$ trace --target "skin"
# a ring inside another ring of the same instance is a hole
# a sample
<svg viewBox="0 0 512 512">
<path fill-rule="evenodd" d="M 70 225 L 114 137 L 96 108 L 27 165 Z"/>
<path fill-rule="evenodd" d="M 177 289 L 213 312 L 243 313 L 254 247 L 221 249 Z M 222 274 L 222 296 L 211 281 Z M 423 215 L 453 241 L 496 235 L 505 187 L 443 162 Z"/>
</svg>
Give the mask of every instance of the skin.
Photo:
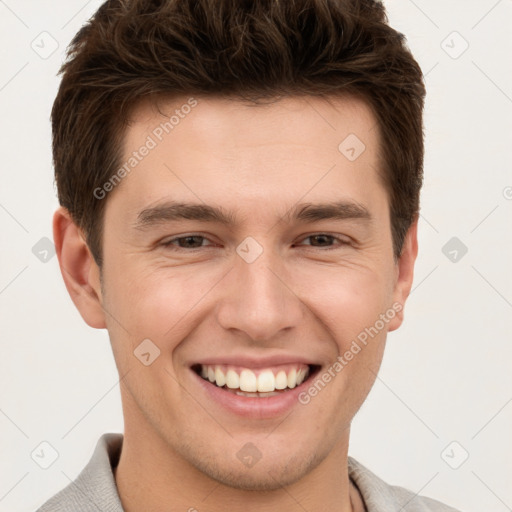
<svg viewBox="0 0 512 512">
<path fill-rule="evenodd" d="M 184 511 L 194 507 L 200 511 L 289 511 L 362 510 L 357 491 L 348 481 L 347 456 L 351 421 L 373 385 L 383 356 L 387 332 L 397 329 L 404 319 L 401 311 L 306 405 L 296 404 L 286 417 L 246 419 L 223 409 L 207 398 L 189 367 L 201 358 L 235 354 L 265 355 L 294 354 L 321 364 L 324 370 L 345 353 L 357 335 L 397 303 L 404 305 L 410 291 L 417 252 L 417 221 L 410 227 L 398 262 L 393 256 L 388 194 L 379 175 L 379 135 L 374 115 L 364 102 L 351 98 L 288 98 L 269 105 L 249 106 L 235 100 L 197 97 L 198 105 L 167 135 L 107 197 L 103 238 L 103 265 L 100 273 L 79 230 L 62 207 L 54 216 L 54 234 L 59 261 L 68 291 L 85 321 L 92 327 L 108 329 L 119 375 L 125 426 L 123 449 L 115 476 L 123 506 L 128 511 Z M 142 229 L 136 227 L 139 212 L 169 200 L 217 205 L 237 216 L 237 223 L 229 228 L 218 223 L 192 220 L 163 221 Z M 285 214 L 298 203 L 322 203 L 342 200 L 365 206 L 372 219 L 328 219 L 312 222 L 284 221 Z M 166 119 L 148 102 L 135 108 L 125 139 L 125 157 L 141 146 L 153 129 Z M 337 147 L 352 132 L 367 146 L 355 161 L 349 161 Z M 144 366 L 132 352 L 147 337 L 162 351 L 150 366 Z M 258 242 L 264 251 L 253 263 L 247 263 L 235 250 L 248 235 Z M 252 468 L 244 466 L 235 454 L 250 441 L 263 455 Z M 178 242 L 164 246 L 171 238 L 190 234 L 204 236 L 194 249 L 180 247 Z M 160 110 L 172 112 L 188 98 L 160 105 Z M 337 238 L 307 238 L 324 232 Z"/>
</svg>

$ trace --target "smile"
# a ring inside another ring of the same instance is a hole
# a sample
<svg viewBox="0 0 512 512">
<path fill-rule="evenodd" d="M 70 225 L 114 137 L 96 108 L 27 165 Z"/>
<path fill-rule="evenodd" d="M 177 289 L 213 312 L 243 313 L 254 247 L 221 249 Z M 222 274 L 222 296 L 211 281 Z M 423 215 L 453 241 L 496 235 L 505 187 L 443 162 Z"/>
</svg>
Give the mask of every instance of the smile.
<svg viewBox="0 0 512 512">
<path fill-rule="evenodd" d="M 210 358 L 193 362 L 189 367 L 192 375 L 190 393 L 196 393 L 199 400 L 203 397 L 205 406 L 209 404 L 214 407 L 215 415 L 224 414 L 255 420 L 278 420 L 287 417 L 295 407 L 299 412 L 304 407 L 299 400 L 299 395 L 320 372 L 323 364 L 318 361 L 305 359 L 303 355 L 286 354 L 273 352 L 257 356 L 246 353 L 210 356 Z"/>
<path fill-rule="evenodd" d="M 217 364 L 198 364 L 191 367 L 197 375 L 214 386 L 234 395 L 252 398 L 267 398 L 281 395 L 299 386 L 310 377 L 312 373 L 316 373 L 317 366 L 297 363 L 256 369 L 240 366 Z"/>
<path fill-rule="evenodd" d="M 311 365 L 296 363 L 256 369 L 252 369 L 240 366 L 216 364 L 215 365 L 199 364 L 192 368 L 201 378 L 219 388 L 237 395 L 254 398 L 259 398 L 276 396 L 289 391 L 301 385 L 312 373 L 316 367 Z"/>
</svg>

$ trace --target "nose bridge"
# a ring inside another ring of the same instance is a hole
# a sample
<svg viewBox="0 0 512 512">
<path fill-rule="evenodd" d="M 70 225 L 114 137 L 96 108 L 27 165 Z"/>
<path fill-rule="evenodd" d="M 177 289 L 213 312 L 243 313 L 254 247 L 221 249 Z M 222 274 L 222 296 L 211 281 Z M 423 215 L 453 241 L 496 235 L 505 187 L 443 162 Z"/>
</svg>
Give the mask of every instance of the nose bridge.
<svg viewBox="0 0 512 512">
<path fill-rule="evenodd" d="M 244 331 L 251 339 L 261 341 L 269 340 L 285 329 L 297 326 L 302 316 L 302 309 L 300 300 L 290 289 L 290 284 L 285 282 L 282 276 L 283 272 L 283 266 L 279 260 L 279 256 L 269 249 L 265 249 L 253 260 L 245 257 L 243 249 L 249 247 L 249 252 L 255 250 L 250 246 L 239 245 L 234 262 L 234 269 L 229 275 L 230 281 L 218 311 L 218 320 L 223 328 Z"/>
</svg>

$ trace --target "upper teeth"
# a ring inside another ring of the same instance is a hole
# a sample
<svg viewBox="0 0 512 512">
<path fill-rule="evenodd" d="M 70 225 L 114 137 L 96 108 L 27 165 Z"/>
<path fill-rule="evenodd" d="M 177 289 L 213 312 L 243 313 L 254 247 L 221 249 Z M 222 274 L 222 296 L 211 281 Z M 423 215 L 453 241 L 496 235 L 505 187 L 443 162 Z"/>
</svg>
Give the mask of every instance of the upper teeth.
<svg viewBox="0 0 512 512">
<path fill-rule="evenodd" d="M 287 388 L 293 388 L 301 384 L 309 374 L 309 367 L 306 365 L 298 364 L 293 366 L 275 370 L 269 369 L 262 369 L 255 372 L 250 369 L 237 367 L 214 365 L 201 365 L 201 376 L 220 387 L 226 386 L 231 389 L 239 389 L 246 392 L 272 392 L 276 390 L 283 390 Z"/>
</svg>

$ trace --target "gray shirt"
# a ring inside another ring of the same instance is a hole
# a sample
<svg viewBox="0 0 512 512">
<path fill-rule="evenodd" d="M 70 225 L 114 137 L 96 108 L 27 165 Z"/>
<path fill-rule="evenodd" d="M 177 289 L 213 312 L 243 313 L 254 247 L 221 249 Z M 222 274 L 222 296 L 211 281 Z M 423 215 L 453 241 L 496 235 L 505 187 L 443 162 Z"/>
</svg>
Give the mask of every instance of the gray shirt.
<svg viewBox="0 0 512 512">
<path fill-rule="evenodd" d="M 46 502 L 37 512 L 124 512 L 121 503 L 113 474 L 113 469 L 118 463 L 124 435 L 116 433 L 105 433 L 99 439 L 91 459 L 75 480 Z M 387 484 L 350 456 L 348 460 L 349 477 L 359 490 L 362 496 L 368 512 L 460 512 L 455 509 L 429 498 L 419 496 L 401 487 L 391 486 Z"/>
</svg>

